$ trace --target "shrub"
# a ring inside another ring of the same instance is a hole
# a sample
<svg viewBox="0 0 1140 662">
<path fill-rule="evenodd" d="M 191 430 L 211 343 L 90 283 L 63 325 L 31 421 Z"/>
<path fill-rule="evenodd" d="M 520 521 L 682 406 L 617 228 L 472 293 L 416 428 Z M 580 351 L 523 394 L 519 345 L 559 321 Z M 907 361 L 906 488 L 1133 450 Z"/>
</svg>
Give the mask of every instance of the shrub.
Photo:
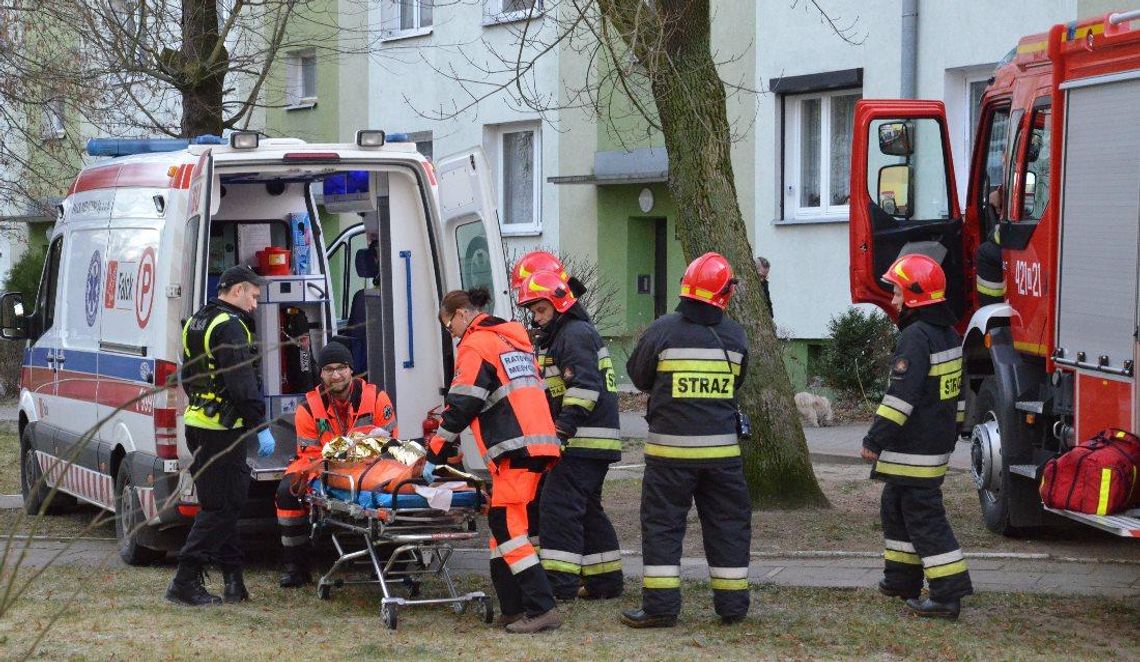
<svg viewBox="0 0 1140 662">
<path fill-rule="evenodd" d="M 848 396 L 878 400 L 885 391 L 890 368 L 890 362 L 897 339 L 897 330 L 890 319 L 875 309 L 868 313 L 858 308 L 852 308 L 841 315 L 832 318 L 828 325 L 830 342 L 822 357 L 821 374 L 827 384 Z"/>
</svg>

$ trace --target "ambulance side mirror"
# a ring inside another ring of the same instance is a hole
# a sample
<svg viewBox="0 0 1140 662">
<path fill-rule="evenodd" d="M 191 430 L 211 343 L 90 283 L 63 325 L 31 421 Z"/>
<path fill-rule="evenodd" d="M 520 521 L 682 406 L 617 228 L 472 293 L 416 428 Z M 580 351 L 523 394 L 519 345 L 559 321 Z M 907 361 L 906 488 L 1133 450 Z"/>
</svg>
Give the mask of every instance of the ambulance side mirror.
<svg viewBox="0 0 1140 662">
<path fill-rule="evenodd" d="M 0 338 L 11 340 L 22 340 L 27 338 L 27 319 L 24 306 L 22 292 L 9 292 L 0 296 Z"/>
</svg>

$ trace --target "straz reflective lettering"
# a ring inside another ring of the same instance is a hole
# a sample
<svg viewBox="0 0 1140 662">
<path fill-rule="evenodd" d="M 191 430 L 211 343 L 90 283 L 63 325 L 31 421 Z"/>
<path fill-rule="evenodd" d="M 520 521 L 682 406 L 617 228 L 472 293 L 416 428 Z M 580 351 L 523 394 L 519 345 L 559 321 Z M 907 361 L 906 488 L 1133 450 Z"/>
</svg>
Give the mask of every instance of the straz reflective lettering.
<svg viewBox="0 0 1140 662">
<path fill-rule="evenodd" d="M 1042 297 L 1041 272 L 1041 264 L 1038 262 L 1029 262 L 1022 260 L 1015 261 L 1015 281 L 1019 295 Z"/>
<path fill-rule="evenodd" d="M 940 400 L 957 399 L 960 393 L 962 375 L 961 371 L 950 374 L 940 377 Z"/>
<path fill-rule="evenodd" d="M 733 397 L 734 386 L 732 374 L 688 373 L 678 372 L 673 374 L 672 394 L 673 398 L 698 398 L 729 399 Z"/>
<path fill-rule="evenodd" d="M 534 356 L 530 353 L 518 351 L 513 351 L 500 354 L 500 360 L 509 379 L 516 379 L 532 377 L 537 379 L 538 375 Z"/>
</svg>

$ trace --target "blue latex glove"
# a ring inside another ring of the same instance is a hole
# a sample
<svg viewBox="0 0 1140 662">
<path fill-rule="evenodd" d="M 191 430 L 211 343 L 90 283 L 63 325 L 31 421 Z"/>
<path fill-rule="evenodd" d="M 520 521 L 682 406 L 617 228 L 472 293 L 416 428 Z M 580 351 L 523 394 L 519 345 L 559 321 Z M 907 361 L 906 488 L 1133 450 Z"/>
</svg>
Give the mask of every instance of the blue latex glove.
<svg viewBox="0 0 1140 662">
<path fill-rule="evenodd" d="M 429 485 L 435 482 L 434 472 L 437 467 L 437 465 L 430 462 L 425 462 L 422 473 L 422 477 Z"/>
<path fill-rule="evenodd" d="M 270 430 L 266 428 L 258 432 L 257 438 L 258 442 L 258 455 L 261 457 L 267 457 L 273 454 L 276 446 L 276 442 Z"/>
</svg>

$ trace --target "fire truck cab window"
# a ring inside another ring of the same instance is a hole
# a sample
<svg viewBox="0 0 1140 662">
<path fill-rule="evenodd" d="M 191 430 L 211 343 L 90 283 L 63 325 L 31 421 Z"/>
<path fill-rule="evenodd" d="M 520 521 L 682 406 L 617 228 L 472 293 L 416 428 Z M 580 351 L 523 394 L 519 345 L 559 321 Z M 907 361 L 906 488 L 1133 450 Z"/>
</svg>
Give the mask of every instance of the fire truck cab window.
<svg viewBox="0 0 1140 662">
<path fill-rule="evenodd" d="M 1035 221 L 1041 218 L 1047 205 L 1049 196 L 1049 174 L 1051 123 L 1049 106 L 1034 109 L 1031 119 L 1029 137 L 1024 158 L 1023 175 L 1020 179 L 1021 221 Z"/>
<path fill-rule="evenodd" d="M 910 119 L 906 120 L 880 120 L 871 123 L 871 143 L 868 156 L 868 192 L 878 208 L 897 223 L 904 224 L 945 220 L 949 215 L 946 164 L 941 124 L 933 119 Z"/>
<path fill-rule="evenodd" d="M 989 236 L 1001 216 L 1004 204 L 1004 189 L 1002 185 L 1008 160 L 1008 148 L 1010 112 L 1008 108 L 998 108 L 990 112 L 987 125 L 987 133 L 984 143 L 984 167 L 980 170 L 981 180 L 976 188 L 977 194 L 977 208 L 981 210 L 982 225 L 982 236 Z"/>
</svg>

